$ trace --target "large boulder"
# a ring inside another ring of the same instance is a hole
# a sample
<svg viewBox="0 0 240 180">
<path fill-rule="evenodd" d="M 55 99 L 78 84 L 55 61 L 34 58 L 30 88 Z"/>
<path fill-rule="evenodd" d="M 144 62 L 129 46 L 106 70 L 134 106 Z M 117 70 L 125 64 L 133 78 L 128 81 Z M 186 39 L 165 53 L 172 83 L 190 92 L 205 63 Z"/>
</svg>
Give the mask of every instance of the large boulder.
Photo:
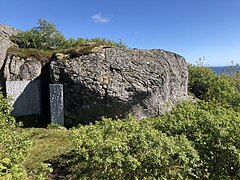
<svg viewBox="0 0 240 180">
<path fill-rule="evenodd" d="M 161 50 L 144 50 L 132 49 L 110 48 L 102 48 L 97 51 L 93 51 L 88 54 L 82 54 L 73 56 L 64 54 L 58 54 L 50 64 L 50 67 L 52 83 L 60 83 L 64 85 L 65 115 L 80 122 L 87 122 L 97 120 L 103 116 L 110 117 L 119 117 L 124 118 L 129 113 L 133 114 L 139 119 L 163 114 L 174 106 L 179 101 L 186 100 L 188 97 L 187 91 L 188 75 L 187 65 L 184 58 L 174 53 Z"/>
</svg>

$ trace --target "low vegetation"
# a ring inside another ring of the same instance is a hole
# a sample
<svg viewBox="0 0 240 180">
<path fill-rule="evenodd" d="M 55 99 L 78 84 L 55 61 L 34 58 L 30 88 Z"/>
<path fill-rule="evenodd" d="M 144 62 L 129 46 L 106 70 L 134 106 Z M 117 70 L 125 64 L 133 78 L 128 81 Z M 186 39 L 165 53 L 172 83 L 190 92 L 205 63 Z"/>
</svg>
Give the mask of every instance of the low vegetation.
<svg viewBox="0 0 240 180">
<path fill-rule="evenodd" d="M 18 47 L 11 47 L 7 50 L 7 54 L 11 56 L 15 56 L 20 57 L 25 59 L 30 58 L 38 61 L 45 62 L 49 61 L 51 57 L 54 58 L 57 53 L 66 54 L 68 58 L 72 58 L 91 53 L 95 53 L 99 51 L 104 47 L 117 47 L 124 48 L 128 47 L 121 41 L 117 42 L 103 38 L 97 38 L 89 39 L 81 38 L 73 39 L 75 38 L 66 39 L 62 33 L 58 30 L 57 30 L 55 25 L 44 20 L 39 19 L 38 26 L 31 29 L 27 31 L 21 32 L 14 36 L 10 37 L 11 41 L 12 41 L 18 45 Z"/>
<path fill-rule="evenodd" d="M 89 39 L 81 38 L 73 39 L 75 38 L 66 39 L 62 33 L 58 30 L 57 30 L 55 25 L 46 21 L 46 20 L 39 19 L 38 22 L 38 26 L 31 29 L 27 31 L 22 32 L 16 35 L 11 37 L 11 40 L 14 42 L 21 48 L 45 50 L 54 49 L 66 49 L 84 45 L 85 44 L 91 42 L 96 42 L 103 45 L 115 47 L 119 47 L 123 48 L 127 46 L 120 40 L 119 42 L 114 42 L 114 41 L 103 38 L 97 38 Z"/>
<path fill-rule="evenodd" d="M 73 169 L 74 178 L 77 179 L 157 179 L 190 179 L 198 177 L 198 171 L 197 169 L 201 167 L 201 162 L 198 153 L 194 148 L 189 140 L 185 136 L 179 135 L 168 135 L 148 124 L 147 121 L 139 121 L 130 116 L 127 120 L 120 120 L 104 119 L 100 122 L 97 122 L 95 125 L 83 126 L 77 129 L 72 130 L 74 145 L 76 150 L 74 158 L 75 166 Z"/>
<path fill-rule="evenodd" d="M 23 162 L 27 155 L 27 151 L 30 146 L 31 146 L 32 142 L 31 137 L 30 139 L 30 134 L 26 132 L 22 132 L 18 127 L 22 126 L 21 125 L 20 123 L 16 123 L 15 119 L 11 116 L 10 115 L 11 109 L 12 109 L 10 105 L 8 105 L 8 100 L 3 97 L 2 93 L 0 93 L 0 179 L 24 179 L 25 175 L 25 170 L 22 162 Z"/>
<path fill-rule="evenodd" d="M 65 128 L 60 126 L 56 126 L 56 129 L 54 126 L 52 126 L 45 128 L 28 128 L 23 130 L 31 134 L 31 138 L 35 145 L 31 147 L 28 152 L 28 156 L 25 158 L 24 165 L 25 169 L 27 170 L 28 178 L 33 180 L 38 179 L 47 179 L 49 175 L 50 176 L 54 177 L 53 174 L 54 174 L 53 169 L 53 163 L 52 163 L 55 159 L 63 154 L 66 154 L 70 152 L 73 148 L 73 143 L 72 143 L 70 131 L 69 131 Z M 59 168 L 60 163 L 55 167 Z"/>
<path fill-rule="evenodd" d="M 201 167 L 197 168 L 198 175 L 198 179 L 206 178 L 213 179 L 240 179 L 240 146 L 239 142 L 240 124 L 240 113 L 234 110 L 217 105 L 213 102 L 199 101 L 195 104 L 187 102 L 177 107 L 170 113 L 168 113 L 164 116 L 151 119 L 147 122 L 154 125 L 155 128 L 170 136 L 180 135 L 185 137 L 192 143 L 192 147 L 196 150 L 201 160 Z"/>
<path fill-rule="evenodd" d="M 206 67 L 202 66 L 195 66 L 189 65 L 189 91 L 195 96 L 199 99 L 202 100 L 209 102 L 213 102 L 227 108 L 232 108 L 238 111 L 240 110 L 240 76 L 239 71 L 235 70 L 233 74 L 231 71 L 231 66 L 229 70 L 230 73 L 226 75 L 225 74 L 221 75 L 216 75 L 213 71 Z"/>
<path fill-rule="evenodd" d="M 49 61 L 50 57 L 51 59 L 52 54 L 58 52 L 55 50 L 42 50 L 34 49 L 28 48 L 30 49 L 22 48 L 18 48 L 13 46 L 9 48 L 8 47 L 7 54 L 11 56 L 15 56 L 26 59 L 29 58 L 34 59 L 32 60 L 43 61 Z"/>
</svg>

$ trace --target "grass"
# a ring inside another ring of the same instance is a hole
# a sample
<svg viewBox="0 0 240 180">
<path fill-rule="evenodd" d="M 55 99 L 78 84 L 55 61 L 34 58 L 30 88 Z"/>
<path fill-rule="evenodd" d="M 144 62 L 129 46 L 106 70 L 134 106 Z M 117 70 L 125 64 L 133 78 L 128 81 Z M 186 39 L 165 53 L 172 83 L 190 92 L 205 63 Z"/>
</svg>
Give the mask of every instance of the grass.
<svg viewBox="0 0 240 180">
<path fill-rule="evenodd" d="M 48 128 L 25 128 L 24 131 L 28 131 L 31 132 L 33 141 L 34 141 L 34 146 L 30 149 L 29 154 L 25 161 L 24 165 L 26 169 L 28 172 L 33 171 L 39 169 L 42 162 L 47 162 L 51 164 L 62 155 L 68 154 L 68 153 L 72 151 L 72 144 L 70 131 L 64 128 L 54 128 L 56 129 Z"/>
<path fill-rule="evenodd" d="M 67 49 L 47 50 L 42 50 L 27 48 L 18 48 L 13 46 L 9 48 L 8 47 L 7 54 L 10 55 L 20 57 L 25 59 L 30 58 L 31 58 L 34 60 L 43 62 L 47 62 L 52 58 L 57 60 L 56 55 L 58 53 L 66 55 L 65 59 L 66 58 L 75 58 L 92 53 L 96 53 L 100 51 L 101 51 L 102 48 L 111 47 L 113 46 L 102 45 L 101 43 L 93 43 L 89 45 L 83 45 Z"/>
<path fill-rule="evenodd" d="M 32 58 L 35 60 L 40 61 L 49 61 L 49 60 L 54 52 L 56 52 L 56 50 L 44 50 L 32 49 L 18 48 L 13 46 L 9 48 L 8 47 L 7 53 L 8 55 L 12 55 L 20 57 L 26 59 L 31 57 Z"/>
</svg>

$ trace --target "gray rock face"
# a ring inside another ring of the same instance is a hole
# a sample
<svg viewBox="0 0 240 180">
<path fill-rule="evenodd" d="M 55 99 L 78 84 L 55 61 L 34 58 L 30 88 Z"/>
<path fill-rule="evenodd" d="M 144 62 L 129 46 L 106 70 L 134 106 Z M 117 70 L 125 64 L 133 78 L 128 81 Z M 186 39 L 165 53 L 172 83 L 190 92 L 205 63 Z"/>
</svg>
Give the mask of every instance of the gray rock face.
<svg viewBox="0 0 240 180">
<path fill-rule="evenodd" d="M 41 72 L 42 64 L 38 61 L 34 60 L 30 58 L 24 59 L 20 57 L 12 56 L 8 55 L 6 58 L 4 68 L 3 74 L 4 78 L 8 81 L 27 80 L 32 80 L 40 76 Z"/>
<path fill-rule="evenodd" d="M 66 115 L 80 122 L 87 122 L 97 120 L 103 116 L 112 117 L 125 117 L 129 112 L 140 119 L 147 117 L 160 115 L 171 109 L 177 102 L 188 98 L 187 91 L 188 76 L 187 65 L 183 57 L 176 54 L 161 50 L 140 50 L 112 48 L 105 48 L 99 52 L 68 59 L 58 59 L 50 63 L 52 83 L 60 83 L 64 85 L 65 116 Z"/>
<path fill-rule="evenodd" d="M 9 47 L 14 45 L 10 40 L 9 38 L 10 36 L 18 34 L 20 31 L 14 28 L 1 24 L 0 25 L 0 69 L 1 69 L 4 62 L 6 56 L 6 52 Z"/>
</svg>

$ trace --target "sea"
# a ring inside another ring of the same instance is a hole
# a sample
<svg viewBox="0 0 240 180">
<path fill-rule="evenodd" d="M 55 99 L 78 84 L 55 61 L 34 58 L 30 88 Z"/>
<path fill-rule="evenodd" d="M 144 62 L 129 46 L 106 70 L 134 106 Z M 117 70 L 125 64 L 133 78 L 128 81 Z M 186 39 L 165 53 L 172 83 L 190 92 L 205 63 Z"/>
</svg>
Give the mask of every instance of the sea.
<svg viewBox="0 0 240 180">
<path fill-rule="evenodd" d="M 217 75 L 225 74 L 229 74 L 229 71 L 233 71 L 231 72 L 238 70 L 236 71 L 240 71 L 240 66 L 218 66 L 214 67 L 208 67 L 211 69 L 216 72 Z"/>
</svg>

